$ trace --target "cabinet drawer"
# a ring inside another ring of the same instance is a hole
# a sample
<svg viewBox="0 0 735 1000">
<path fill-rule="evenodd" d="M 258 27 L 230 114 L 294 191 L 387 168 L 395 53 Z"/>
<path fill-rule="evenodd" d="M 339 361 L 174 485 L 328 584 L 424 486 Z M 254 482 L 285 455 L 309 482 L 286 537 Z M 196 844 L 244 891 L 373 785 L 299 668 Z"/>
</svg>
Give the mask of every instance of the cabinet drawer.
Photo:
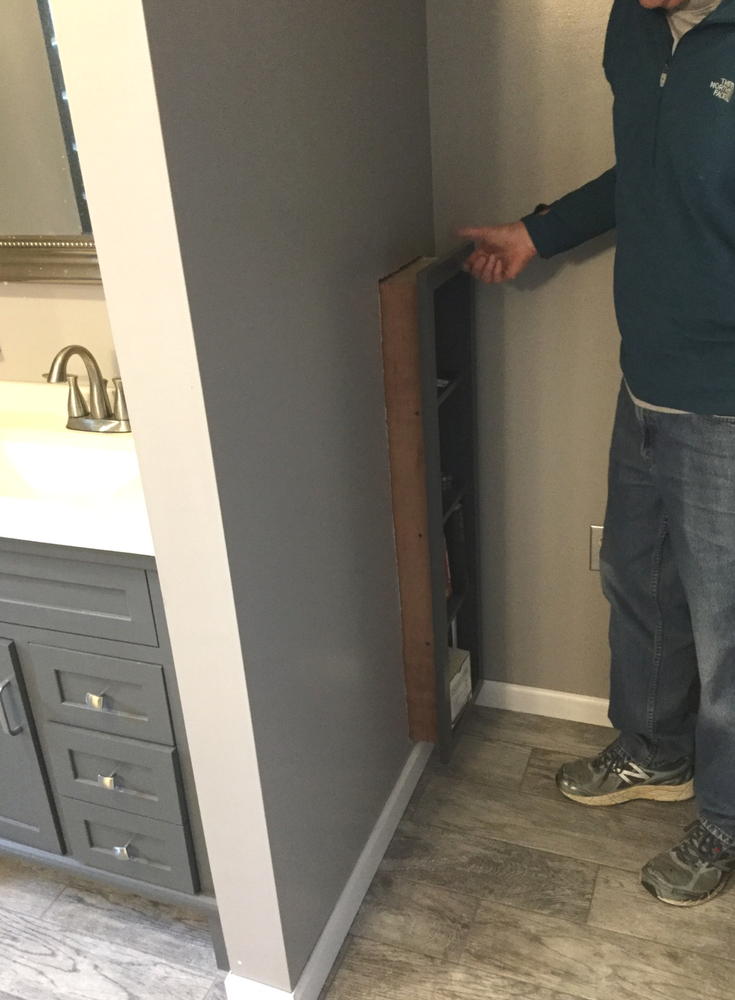
<svg viewBox="0 0 735 1000">
<path fill-rule="evenodd" d="M 145 570 L 80 561 L 59 557 L 33 555 L 0 550 L 0 621 L 10 623 L 152 646 L 159 645 Z"/>
<path fill-rule="evenodd" d="M 87 802 L 179 825 L 184 822 L 184 807 L 177 758 L 175 749 L 51 723 L 44 727 L 51 753 L 50 762 L 56 789 L 61 796 L 80 799 Z"/>
<path fill-rule="evenodd" d="M 174 744 L 162 666 L 97 654 L 81 652 L 33 643 L 27 646 L 29 665 L 42 701 L 45 720 L 170 746 Z"/>
<path fill-rule="evenodd" d="M 92 867 L 189 893 L 197 892 L 198 886 L 187 828 L 67 798 L 61 798 L 61 810 L 71 852 L 76 860 Z"/>
</svg>

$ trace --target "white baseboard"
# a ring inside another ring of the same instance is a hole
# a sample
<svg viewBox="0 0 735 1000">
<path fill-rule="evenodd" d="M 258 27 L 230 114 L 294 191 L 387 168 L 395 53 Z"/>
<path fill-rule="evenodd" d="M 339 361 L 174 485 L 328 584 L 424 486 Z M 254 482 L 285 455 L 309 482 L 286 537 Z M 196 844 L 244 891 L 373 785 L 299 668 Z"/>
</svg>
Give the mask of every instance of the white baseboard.
<svg viewBox="0 0 735 1000">
<path fill-rule="evenodd" d="M 476 704 L 480 706 L 497 708 L 560 719 L 588 723 L 603 726 L 611 726 L 607 716 L 609 703 L 606 699 L 494 681 L 486 679 L 482 686 Z"/>
<path fill-rule="evenodd" d="M 225 980 L 225 989 L 227 1000 L 292 1000 L 294 993 L 284 991 L 229 973 Z"/>
<path fill-rule="evenodd" d="M 285 992 L 229 973 L 225 981 L 227 1000 L 317 1000 L 362 902 L 433 749 L 430 743 L 418 743 L 414 748 L 385 806 L 293 992 Z"/>
</svg>

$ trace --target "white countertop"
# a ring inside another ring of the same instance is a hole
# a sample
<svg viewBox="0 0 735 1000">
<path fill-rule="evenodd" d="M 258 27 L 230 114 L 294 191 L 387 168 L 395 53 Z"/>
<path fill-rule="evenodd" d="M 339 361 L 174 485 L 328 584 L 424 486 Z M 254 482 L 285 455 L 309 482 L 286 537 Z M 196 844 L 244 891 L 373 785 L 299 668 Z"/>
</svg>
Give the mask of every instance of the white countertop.
<svg viewBox="0 0 735 1000">
<path fill-rule="evenodd" d="M 110 551 L 150 555 L 154 553 L 132 434 L 107 434 L 66 430 L 68 386 L 0 381 L 0 536 L 10 538 Z"/>
</svg>

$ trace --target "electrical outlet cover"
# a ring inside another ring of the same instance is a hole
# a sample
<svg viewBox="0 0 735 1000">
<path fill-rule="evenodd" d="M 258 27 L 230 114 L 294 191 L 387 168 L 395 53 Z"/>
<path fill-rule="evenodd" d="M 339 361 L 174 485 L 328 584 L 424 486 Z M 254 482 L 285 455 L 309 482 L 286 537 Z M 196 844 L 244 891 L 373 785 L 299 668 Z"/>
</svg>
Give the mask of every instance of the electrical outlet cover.
<svg viewBox="0 0 735 1000">
<path fill-rule="evenodd" d="M 600 571 L 600 549 L 602 541 L 603 531 L 603 527 L 599 526 L 590 526 L 590 552 L 589 567 L 591 571 Z"/>
</svg>

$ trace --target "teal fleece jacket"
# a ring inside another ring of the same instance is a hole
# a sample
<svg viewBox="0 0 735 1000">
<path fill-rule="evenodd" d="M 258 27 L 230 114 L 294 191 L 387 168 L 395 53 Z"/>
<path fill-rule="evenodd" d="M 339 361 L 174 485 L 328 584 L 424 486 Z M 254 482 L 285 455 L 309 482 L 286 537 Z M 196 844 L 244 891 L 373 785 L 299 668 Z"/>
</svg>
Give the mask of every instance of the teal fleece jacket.
<svg viewBox="0 0 735 1000">
<path fill-rule="evenodd" d="M 672 57 L 673 40 L 664 10 L 643 8 L 637 0 L 615 0 L 609 21 L 604 58 L 605 73 L 613 91 L 616 167 L 553 204 L 547 215 L 530 215 L 523 220 L 541 257 L 551 257 L 616 227 L 615 304 L 621 336 L 621 367 L 632 393 L 647 403 L 704 414 L 735 415 L 735 0 L 722 0 L 721 5 L 681 39 Z"/>
</svg>

